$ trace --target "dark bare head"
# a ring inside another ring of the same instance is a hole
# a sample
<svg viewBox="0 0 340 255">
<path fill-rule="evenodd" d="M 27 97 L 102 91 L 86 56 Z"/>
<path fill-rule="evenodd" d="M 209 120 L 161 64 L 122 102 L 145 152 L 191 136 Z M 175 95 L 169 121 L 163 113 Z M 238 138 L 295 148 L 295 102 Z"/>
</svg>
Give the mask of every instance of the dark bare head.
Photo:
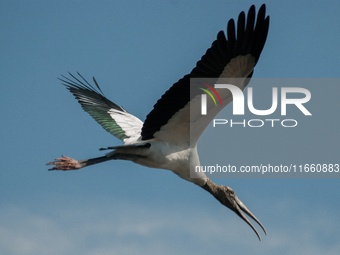
<svg viewBox="0 0 340 255">
<path fill-rule="evenodd" d="M 255 232 L 260 240 L 261 242 L 261 238 L 259 234 L 255 228 L 251 223 L 246 217 L 243 212 L 244 212 L 255 221 L 258 223 L 265 233 L 267 236 L 267 233 L 264 227 L 261 223 L 250 211 L 235 194 L 235 192 L 229 187 L 221 185 L 219 186 L 214 183 L 209 179 L 208 179 L 206 183 L 202 188 L 203 188 L 213 195 L 220 203 L 224 205 L 233 211 L 245 221 Z"/>
</svg>

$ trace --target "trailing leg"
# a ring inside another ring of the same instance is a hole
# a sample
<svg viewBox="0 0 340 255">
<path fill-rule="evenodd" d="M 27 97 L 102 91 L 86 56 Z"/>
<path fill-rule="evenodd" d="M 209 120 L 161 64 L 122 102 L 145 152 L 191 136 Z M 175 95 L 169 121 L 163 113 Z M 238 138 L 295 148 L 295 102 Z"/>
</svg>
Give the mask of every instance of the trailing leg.
<svg viewBox="0 0 340 255">
<path fill-rule="evenodd" d="M 47 165 L 56 165 L 52 168 L 48 170 L 61 170 L 65 171 L 70 170 L 77 170 L 84 167 L 114 159 L 115 158 L 104 156 L 90 159 L 80 160 L 76 160 L 69 157 L 63 155 L 61 158 L 58 158 L 51 162 L 47 163 Z"/>
</svg>

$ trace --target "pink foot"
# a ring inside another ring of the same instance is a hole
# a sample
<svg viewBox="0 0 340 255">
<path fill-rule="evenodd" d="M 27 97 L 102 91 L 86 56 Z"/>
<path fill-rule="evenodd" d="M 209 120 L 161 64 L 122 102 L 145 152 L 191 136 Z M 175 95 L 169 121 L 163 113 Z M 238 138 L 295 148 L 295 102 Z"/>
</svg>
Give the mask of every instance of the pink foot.
<svg viewBox="0 0 340 255">
<path fill-rule="evenodd" d="M 78 161 L 66 156 L 62 155 L 62 158 L 60 158 L 54 159 L 57 161 L 50 162 L 45 165 L 56 165 L 52 168 L 48 170 L 61 170 L 65 171 L 68 170 L 76 170 L 80 168 L 81 168 L 78 163 Z"/>
</svg>

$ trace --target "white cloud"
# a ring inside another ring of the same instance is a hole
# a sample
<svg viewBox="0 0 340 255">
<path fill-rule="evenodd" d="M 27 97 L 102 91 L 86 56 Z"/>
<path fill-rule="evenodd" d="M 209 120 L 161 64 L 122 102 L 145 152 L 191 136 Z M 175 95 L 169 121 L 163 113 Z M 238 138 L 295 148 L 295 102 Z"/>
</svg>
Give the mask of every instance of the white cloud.
<svg viewBox="0 0 340 255">
<path fill-rule="evenodd" d="M 117 203 L 113 205 L 106 205 L 99 202 L 73 206 L 50 206 L 41 213 L 37 210 L 23 206 L 0 206 L 0 254 L 16 255 L 45 254 L 54 255 L 75 254 L 90 255 L 99 254 L 103 255 L 110 254 L 199 254 L 228 252 L 234 254 L 316 254 L 336 255 L 340 249 L 340 244 L 334 236 L 339 236 L 339 221 L 336 215 L 326 211 L 315 210 L 310 213 L 296 215 L 294 203 L 282 210 L 282 201 L 261 215 L 269 215 L 267 228 L 269 233 L 267 237 L 263 237 L 263 242 L 259 242 L 248 226 L 226 209 L 222 208 L 188 208 L 184 206 L 175 208 L 162 208 L 137 204 Z M 281 219 L 277 223 L 274 219 Z"/>
</svg>

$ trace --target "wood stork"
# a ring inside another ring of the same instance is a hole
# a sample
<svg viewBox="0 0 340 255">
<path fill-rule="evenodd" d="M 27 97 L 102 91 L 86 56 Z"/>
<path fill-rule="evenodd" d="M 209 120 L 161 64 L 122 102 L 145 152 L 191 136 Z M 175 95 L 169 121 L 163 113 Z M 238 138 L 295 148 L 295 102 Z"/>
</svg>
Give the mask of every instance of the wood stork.
<svg viewBox="0 0 340 255">
<path fill-rule="evenodd" d="M 197 152 L 197 142 L 200 136 L 215 115 L 232 100 L 230 91 L 217 89 L 224 106 L 212 107 L 212 104 L 208 105 L 208 116 L 210 113 L 210 119 L 204 118 L 200 115 L 190 124 L 190 107 L 198 107 L 198 96 L 190 96 L 190 78 L 206 77 L 225 78 L 232 82 L 232 78 L 243 78 L 235 84 L 243 90 L 252 76 L 254 68 L 258 60 L 265 43 L 269 26 L 269 16 L 265 17 L 265 4 L 259 8 L 256 24 L 255 19 L 256 14 L 254 5 L 250 7 L 246 20 L 244 11 L 239 14 L 236 32 L 233 18 L 229 21 L 227 27 L 227 40 L 223 31 L 219 32 L 215 40 L 190 74 L 186 75 L 176 83 L 158 100 L 153 109 L 147 116 L 144 123 L 139 119 L 106 98 L 93 77 L 96 87 L 89 84 L 78 72 L 79 78 L 73 75 L 69 78 L 62 76 L 63 83 L 76 98 L 84 110 L 88 113 L 107 131 L 124 142 L 123 146 L 107 147 L 113 151 L 101 157 L 82 160 L 77 160 L 64 156 L 46 164 L 55 166 L 48 170 L 76 170 L 94 164 L 116 159 L 127 160 L 147 167 L 171 170 L 180 177 L 197 185 L 209 192 L 221 203 L 230 209 L 247 222 L 261 240 L 260 235 L 244 214 L 245 213 L 260 225 L 266 235 L 266 230 L 260 222 L 239 199 L 231 188 L 213 183 L 203 172 L 194 178 L 190 178 L 190 165 L 200 166 L 199 158 Z M 190 125 L 193 125 L 191 136 L 194 140 L 190 140 Z"/>
</svg>

